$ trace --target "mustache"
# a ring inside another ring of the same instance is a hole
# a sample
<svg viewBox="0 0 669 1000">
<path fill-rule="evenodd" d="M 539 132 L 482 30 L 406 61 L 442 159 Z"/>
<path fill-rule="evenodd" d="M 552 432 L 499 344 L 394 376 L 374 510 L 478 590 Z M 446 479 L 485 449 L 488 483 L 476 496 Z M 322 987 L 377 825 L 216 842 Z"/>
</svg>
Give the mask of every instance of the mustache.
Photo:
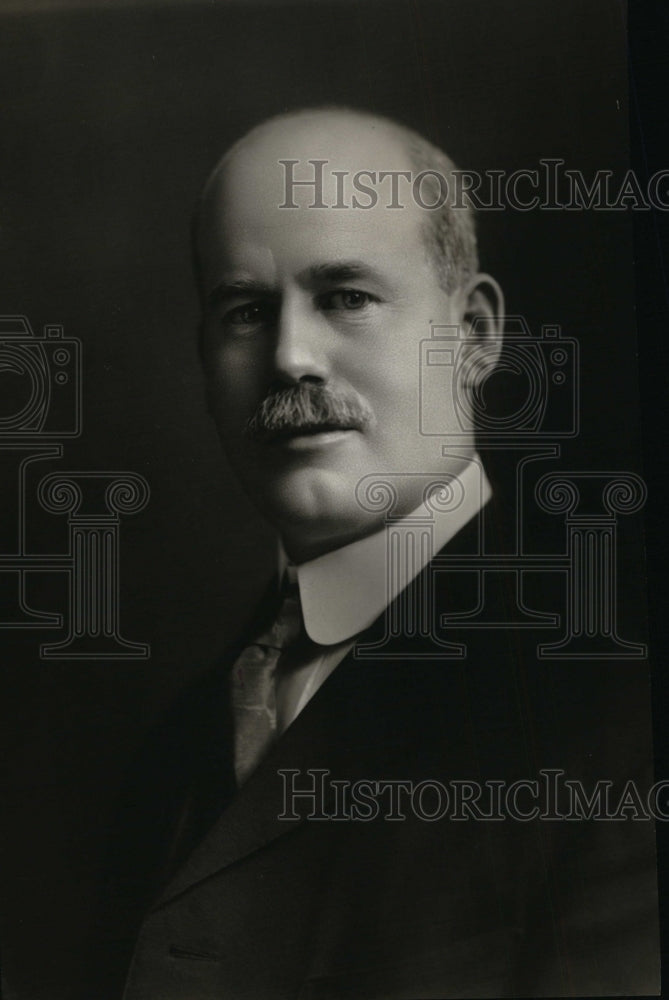
<svg viewBox="0 0 669 1000">
<path fill-rule="evenodd" d="M 373 415 L 370 406 L 355 393 L 340 393 L 321 383 L 301 382 L 295 385 L 274 391 L 263 400 L 246 424 L 245 435 L 251 439 L 263 441 L 297 432 L 316 432 L 320 430 L 349 429 L 361 430 L 370 425 Z"/>
</svg>

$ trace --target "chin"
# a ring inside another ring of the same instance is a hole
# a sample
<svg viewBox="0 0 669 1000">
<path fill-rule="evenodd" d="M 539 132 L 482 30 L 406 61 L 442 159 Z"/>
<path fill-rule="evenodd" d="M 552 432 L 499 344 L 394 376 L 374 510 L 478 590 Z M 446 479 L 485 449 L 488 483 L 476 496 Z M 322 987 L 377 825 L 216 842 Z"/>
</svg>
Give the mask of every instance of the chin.
<svg viewBox="0 0 669 1000">
<path fill-rule="evenodd" d="M 374 516 L 362 510 L 355 497 L 356 478 L 326 475 L 286 476 L 272 484 L 264 484 L 261 508 L 267 518 L 285 540 L 290 539 L 294 542 L 292 547 L 311 551 L 315 547 L 324 551 L 375 530 Z"/>
<path fill-rule="evenodd" d="M 309 489 L 287 488 L 283 485 L 267 492 L 263 498 L 263 504 L 270 519 L 275 523 L 293 527 L 302 525 L 306 527 L 311 524 L 321 523 L 334 525 L 343 520 L 349 520 L 353 513 L 352 509 L 355 504 L 355 500 L 351 490 L 346 498 L 338 491 L 319 489 Z"/>
</svg>

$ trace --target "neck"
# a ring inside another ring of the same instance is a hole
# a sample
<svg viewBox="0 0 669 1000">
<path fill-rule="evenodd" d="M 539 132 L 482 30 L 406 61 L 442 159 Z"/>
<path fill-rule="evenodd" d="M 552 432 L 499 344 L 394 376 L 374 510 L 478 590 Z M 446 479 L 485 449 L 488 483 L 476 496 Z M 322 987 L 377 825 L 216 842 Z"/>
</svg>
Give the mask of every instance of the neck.
<svg viewBox="0 0 669 1000">
<path fill-rule="evenodd" d="M 274 526 L 281 538 L 284 550 L 291 560 L 297 564 L 313 560 L 330 552 L 381 531 L 390 517 L 394 521 L 404 518 L 417 510 L 426 499 L 424 491 L 431 479 L 436 490 L 439 486 L 439 475 L 422 477 L 411 474 L 416 485 L 408 492 L 395 491 L 391 486 L 386 496 L 383 491 L 384 486 L 388 487 L 383 477 L 379 476 L 380 498 L 382 504 L 374 510 L 369 507 L 364 511 L 359 505 L 346 519 L 341 510 L 331 510 L 323 517 L 295 517 L 291 520 L 280 518 L 274 519 Z M 445 483 L 459 476 L 471 463 L 474 452 L 473 445 L 470 453 L 450 456 L 448 468 L 443 471 Z"/>
<path fill-rule="evenodd" d="M 308 562 L 351 543 L 375 533 L 384 527 L 384 520 L 370 522 L 348 532 L 339 531 L 334 535 L 323 537 L 315 537 L 306 532 L 297 530 L 278 530 L 284 550 L 291 561 L 298 565 Z"/>
</svg>

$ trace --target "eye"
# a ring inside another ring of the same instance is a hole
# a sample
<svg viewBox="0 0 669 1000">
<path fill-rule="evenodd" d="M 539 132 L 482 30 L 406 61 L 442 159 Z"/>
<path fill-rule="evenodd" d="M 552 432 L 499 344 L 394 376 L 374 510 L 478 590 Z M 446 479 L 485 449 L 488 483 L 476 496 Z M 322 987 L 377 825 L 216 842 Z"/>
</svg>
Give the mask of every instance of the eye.
<svg viewBox="0 0 669 1000">
<path fill-rule="evenodd" d="M 321 308 L 328 310 L 335 310 L 340 309 L 352 311 L 362 309 L 369 304 L 377 300 L 368 293 L 357 289 L 340 289 L 332 292 L 326 293 L 321 297 L 320 302 Z"/>
<path fill-rule="evenodd" d="M 224 325 L 253 327 L 261 325 L 268 325 L 274 322 L 276 318 L 276 308 L 272 303 L 264 302 L 250 302 L 236 307 L 228 311 L 223 317 L 222 321 Z"/>
</svg>

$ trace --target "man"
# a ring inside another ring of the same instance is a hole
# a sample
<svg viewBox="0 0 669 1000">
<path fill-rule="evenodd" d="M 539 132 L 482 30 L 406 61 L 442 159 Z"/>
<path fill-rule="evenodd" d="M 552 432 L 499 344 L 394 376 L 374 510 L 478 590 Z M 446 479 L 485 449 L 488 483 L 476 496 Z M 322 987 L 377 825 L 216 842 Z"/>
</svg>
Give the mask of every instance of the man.
<svg viewBox="0 0 669 1000">
<path fill-rule="evenodd" d="M 564 665 L 537 661 L 532 644 L 512 631 L 475 630 L 465 636 L 440 628 L 441 614 L 463 606 L 458 574 L 435 573 L 439 554 L 476 555 L 483 532 L 503 532 L 479 457 L 468 399 L 499 353 L 503 296 L 495 280 L 479 272 L 471 213 L 453 208 L 438 179 L 452 176 L 452 162 L 414 133 L 383 118 L 342 109 L 315 109 L 282 116 L 257 127 L 233 146 L 208 179 L 195 218 L 194 241 L 202 311 L 201 345 L 210 407 L 231 464 L 250 498 L 275 527 L 281 541 L 280 572 L 250 628 L 220 666 L 172 717 L 152 759 L 155 811 L 141 827 L 146 840 L 127 896 L 142 882 L 146 908 L 126 986 L 125 1000 L 174 1000 L 356 997 L 381 1000 L 422 997 L 588 995 L 653 992 L 657 976 L 652 836 L 650 825 L 541 822 L 516 795 L 514 816 L 440 815 L 439 783 L 463 788 L 493 780 L 505 786 L 537 777 L 541 769 L 563 769 L 579 780 L 632 777 L 647 762 L 649 748 L 636 723 L 645 710 L 645 689 L 630 669 L 567 671 Z M 420 345 L 435 327 L 457 330 L 456 358 L 444 369 L 442 391 L 426 402 L 421 396 Z M 443 430 L 442 441 L 421 432 L 419 402 Z M 501 588 L 486 595 L 502 622 L 506 595 Z"/>
</svg>

